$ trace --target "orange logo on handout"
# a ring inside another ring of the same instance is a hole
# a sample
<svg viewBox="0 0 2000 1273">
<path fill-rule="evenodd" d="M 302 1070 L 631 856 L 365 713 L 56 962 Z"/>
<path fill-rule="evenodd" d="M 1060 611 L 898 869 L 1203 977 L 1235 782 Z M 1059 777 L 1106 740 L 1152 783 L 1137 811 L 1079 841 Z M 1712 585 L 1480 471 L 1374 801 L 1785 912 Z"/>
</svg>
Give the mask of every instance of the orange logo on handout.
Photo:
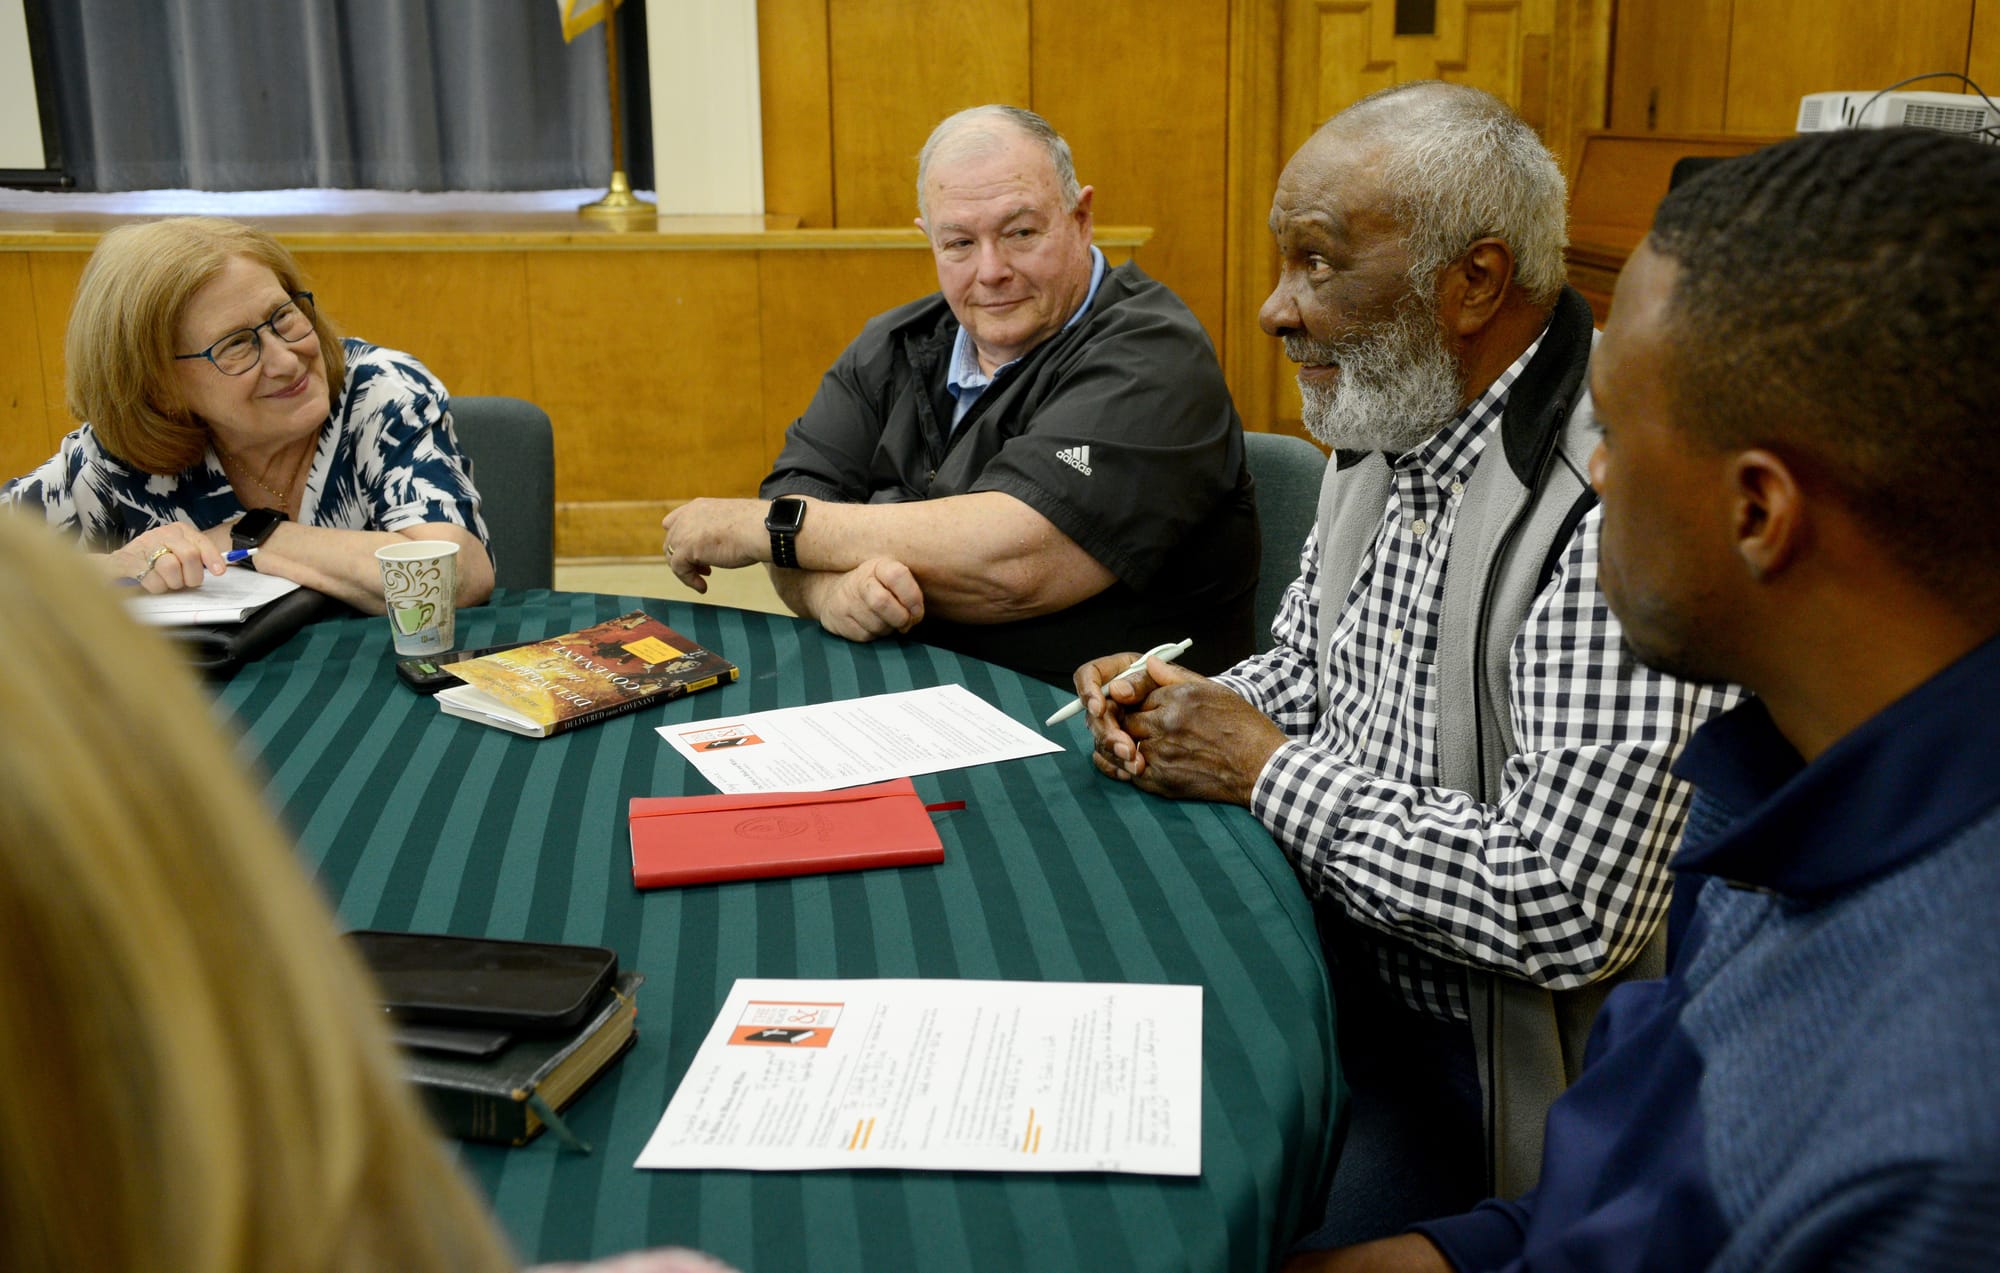
<svg viewBox="0 0 2000 1273">
<path fill-rule="evenodd" d="M 842 1010 L 843 1004 L 751 1001 L 731 1034 L 730 1045 L 823 1048 L 828 1046 Z"/>
</svg>

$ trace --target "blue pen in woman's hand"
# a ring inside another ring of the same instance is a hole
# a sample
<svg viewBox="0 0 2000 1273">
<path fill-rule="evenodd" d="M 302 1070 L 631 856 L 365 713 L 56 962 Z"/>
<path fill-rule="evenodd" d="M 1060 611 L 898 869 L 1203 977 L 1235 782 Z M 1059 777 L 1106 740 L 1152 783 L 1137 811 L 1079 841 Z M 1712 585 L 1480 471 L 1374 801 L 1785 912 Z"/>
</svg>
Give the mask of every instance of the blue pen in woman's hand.
<svg viewBox="0 0 2000 1273">
<path fill-rule="evenodd" d="M 256 556 L 260 549 L 254 547 L 246 549 L 234 549 L 226 551 L 223 555 L 224 566 L 241 564 Z M 144 574 L 140 576 L 119 577 L 115 582 L 120 586 L 141 586 Z M 152 569 L 149 562 L 148 572 Z"/>
<path fill-rule="evenodd" d="M 1133 663 L 1110 680 L 1129 680 L 1145 672 L 1149 659 L 1158 658 L 1163 662 L 1170 663 L 1185 653 L 1192 644 L 1192 639 L 1184 639 L 1180 641 L 1157 646 L 1142 655 Z M 1045 727 L 1056 725 L 1084 709 L 1083 697 L 1079 696 L 1061 707 L 1045 721 Z"/>
</svg>

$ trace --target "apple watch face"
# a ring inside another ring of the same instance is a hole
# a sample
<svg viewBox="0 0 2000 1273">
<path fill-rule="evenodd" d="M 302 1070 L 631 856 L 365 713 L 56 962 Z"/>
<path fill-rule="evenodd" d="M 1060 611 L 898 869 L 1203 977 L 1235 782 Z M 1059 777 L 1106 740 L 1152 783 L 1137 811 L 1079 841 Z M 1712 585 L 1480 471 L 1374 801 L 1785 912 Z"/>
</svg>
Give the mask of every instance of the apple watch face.
<svg viewBox="0 0 2000 1273">
<path fill-rule="evenodd" d="M 792 497 L 781 497 L 771 503 L 766 522 L 767 529 L 777 533 L 797 532 L 802 525 L 806 506 L 803 500 Z"/>
<path fill-rule="evenodd" d="M 270 509 L 256 509 L 248 512 L 235 523 L 231 530 L 232 545 L 239 548 L 257 547 L 261 545 L 281 523 L 287 520 L 283 514 Z"/>
</svg>

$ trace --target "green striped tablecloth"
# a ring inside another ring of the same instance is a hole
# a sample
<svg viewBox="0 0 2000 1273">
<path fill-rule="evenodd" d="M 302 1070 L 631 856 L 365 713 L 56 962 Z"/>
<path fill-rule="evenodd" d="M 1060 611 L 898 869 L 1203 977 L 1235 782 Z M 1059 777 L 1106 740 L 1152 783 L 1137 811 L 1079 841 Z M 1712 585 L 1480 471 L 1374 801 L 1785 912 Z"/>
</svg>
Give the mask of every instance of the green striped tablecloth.
<svg viewBox="0 0 2000 1273">
<path fill-rule="evenodd" d="M 1067 753 L 916 778 L 926 801 L 965 800 L 969 809 L 940 819 L 944 865 L 641 892 L 631 885 L 626 799 L 713 790 L 652 730 L 663 724 L 958 681 L 1019 720 L 1038 724 L 1064 697 L 1056 688 L 940 650 L 900 642 L 852 645 L 795 619 L 658 600 L 531 591 L 458 615 L 461 646 L 546 637 L 642 608 L 738 663 L 741 682 L 548 740 L 531 740 L 449 717 L 395 680 L 387 625 L 380 619 L 322 622 L 237 676 L 219 695 L 269 777 L 270 791 L 348 925 L 604 944 L 645 975 L 638 1046 L 570 1111 L 569 1122 L 598 1152 L 581 1157 L 546 1136 L 522 1150 L 467 1146 L 462 1156 L 524 1255 L 567 1260 L 674 1242 L 704 1249 L 748 1270 L 1263 1270 L 1318 1213 L 1344 1093 L 1333 1048 L 1332 1009 L 1309 908 L 1269 835 L 1241 809 L 1152 799 L 1094 773 L 1080 717 L 1058 728 Z M 985 978 L 1203 984 L 1203 1174 L 1195 1180 L 1100 1174 L 859 1172 L 642 1172 L 631 1166 L 736 977 Z"/>
</svg>

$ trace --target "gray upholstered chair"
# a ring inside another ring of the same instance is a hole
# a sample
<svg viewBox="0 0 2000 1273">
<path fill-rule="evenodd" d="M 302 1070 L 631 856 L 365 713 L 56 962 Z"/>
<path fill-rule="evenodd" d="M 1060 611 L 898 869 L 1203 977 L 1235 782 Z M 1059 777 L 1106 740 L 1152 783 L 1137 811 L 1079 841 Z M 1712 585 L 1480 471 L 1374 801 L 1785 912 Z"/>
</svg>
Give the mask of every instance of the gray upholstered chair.
<svg viewBox="0 0 2000 1273">
<path fill-rule="evenodd" d="M 1258 628 L 1256 648 L 1261 652 L 1273 646 L 1270 630 L 1288 585 L 1298 577 L 1299 557 L 1307 534 L 1314 524 L 1326 457 L 1314 444 L 1291 435 L 1245 431 L 1246 462 L 1254 480 L 1261 527 L 1262 560 L 1255 602 Z"/>
<path fill-rule="evenodd" d="M 552 425 L 546 413 L 533 403 L 509 397 L 460 396 L 450 400 L 456 436 L 473 469 L 474 482 L 482 497 L 482 514 L 489 531 L 496 569 L 496 586 L 512 591 L 553 586 L 555 471 Z"/>
</svg>

